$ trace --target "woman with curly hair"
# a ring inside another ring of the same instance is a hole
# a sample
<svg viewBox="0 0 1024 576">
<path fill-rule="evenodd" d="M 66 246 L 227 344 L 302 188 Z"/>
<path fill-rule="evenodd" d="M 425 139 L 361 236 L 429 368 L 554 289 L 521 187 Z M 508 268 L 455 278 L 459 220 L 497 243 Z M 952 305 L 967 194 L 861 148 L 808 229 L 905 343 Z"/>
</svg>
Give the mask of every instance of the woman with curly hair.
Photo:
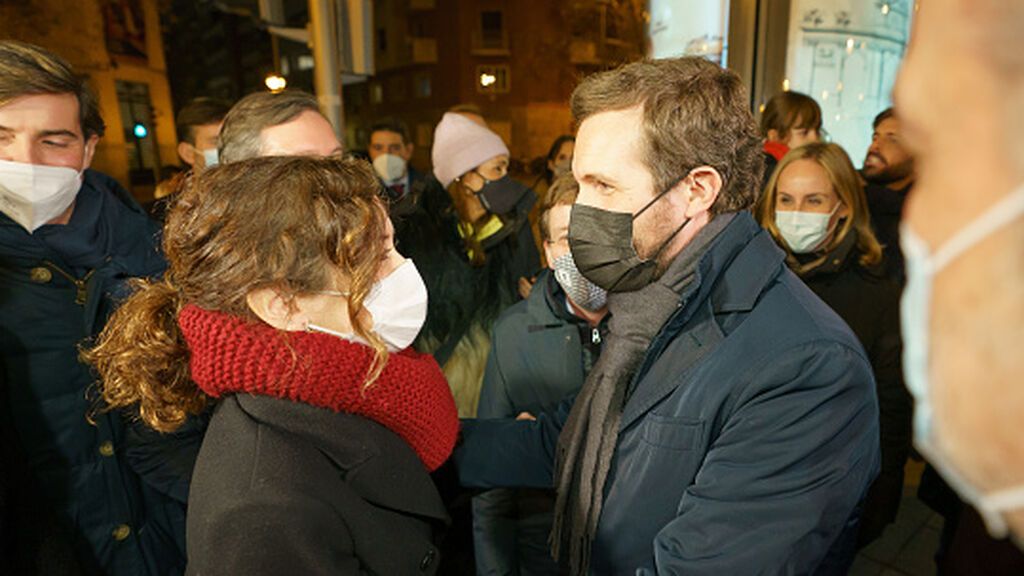
<svg viewBox="0 0 1024 576">
<path fill-rule="evenodd" d="M 434 531 L 448 519 L 429 475 L 451 453 L 458 427 L 455 405 L 441 370 L 432 358 L 408 349 L 426 315 L 426 290 L 414 265 L 395 251 L 387 215 L 378 197 L 378 181 L 366 163 L 322 158 L 274 157 L 235 162 L 193 175 L 169 213 L 162 243 L 170 265 L 164 281 L 142 283 L 116 312 L 94 347 L 84 354 L 102 377 L 102 397 L 111 408 L 134 407 L 147 425 L 161 432 L 172 432 L 189 416 L 216 404 L 192 477 L 186 538 L 191 574 L 251 574 L 430 573 L 437 566 Z"/>
</svg>

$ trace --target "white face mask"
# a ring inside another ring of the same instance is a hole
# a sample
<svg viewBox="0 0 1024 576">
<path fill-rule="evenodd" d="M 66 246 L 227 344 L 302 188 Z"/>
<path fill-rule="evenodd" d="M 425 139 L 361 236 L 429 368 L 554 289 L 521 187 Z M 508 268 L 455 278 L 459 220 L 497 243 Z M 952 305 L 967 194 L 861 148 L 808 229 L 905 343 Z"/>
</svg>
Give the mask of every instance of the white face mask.
<svg viewBox="0 0 1024 576">
<path fill-rule="evenodd" d="M 594 284 L 580 273 L 569 251 L 552 261 L 555 279 L 565 291 L 570 300 L 582 309 L 592 312 L 599 310 L 607 304 L 607 291 Z"/>
<path fill-rule="evenodd" d="M 991 535 L 996 538 L 1004 538 L 1009 531 L 1001 512 L 1024 508 L 1024 485 L 984 494 L 957 471 L 936 440 L 930 398 L 930 357 L 929 342 L 931 293 L 934 277 L 951 262 L 984 239 L 1019 219 L 1024 212 L 1024 187 L 1023 185 L 958 232 L 932 254 L 925 242 L 906 224 L 901 225 L 901 246 L 905 257 L 907 281 L 902 297 L 901 314 L 903 341 L 903 365 L 906 383 L 915 400 L 914 423 L 915 446 L 965 501 L 972 505 L 984 519 Z"/>
<path fill-rule="evenodd" d="M 0 160 L 0 211 L 32 233 L 42 225 L 63 213 L 73 202 L 81 186 L 81 173 L 71 168 L 40 165 L 6 161 Z"/>
<path fill-rule="evenodd" d="M 373 161 L 373 167 L 380 178 L 388 185 L 393 184 L 405 176 L 407 169 L 407 162 L 401 157 L 389 154 L 382 154 Z"/>
<path fill-rule="evenodd" d="M 830 232 L 830 221 L 840 206 L 838 202 L 832 212 L 826 214 L 795 211 L 776 211 L 775 220 L 776 225 L 786 243 L 794 253 L 801 254 L 812 252 L 822 244 Z"/>
<path fill-rule="evenodd" d="M 204 164 L 205 168 L 209 168 L 215 166 L 219 163 L 219 157 L 218 150 L 215 148 L 210 149 L 202 150 L 202 155 L 204 159 Z"/>
<path fill-rule="evenodd" d="M 385 343 L 388 350 L 394 352 L 406 349 L 412 344 L 426 320 L 428 297 L 426 286 L 412 260 L 407 259 L 390 274 L 372 287 L 363 305 L 373 318 L 373 330 Z M 307 330 L 325 333 L 356 341 L 361 341 L 354 335 L 341 333 L 310 323 L 306 325 Z"/>
</svg>

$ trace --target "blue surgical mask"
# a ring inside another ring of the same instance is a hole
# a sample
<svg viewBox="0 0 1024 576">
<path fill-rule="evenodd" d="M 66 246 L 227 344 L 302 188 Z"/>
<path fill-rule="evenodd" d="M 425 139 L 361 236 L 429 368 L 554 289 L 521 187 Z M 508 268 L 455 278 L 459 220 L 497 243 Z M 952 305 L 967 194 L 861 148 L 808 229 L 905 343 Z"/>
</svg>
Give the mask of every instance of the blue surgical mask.
<svg viewBox="0 0 1024 576">
<path fill-rule="evenodd" d="M 907 280 L 901 303 L 901 313 L 903 341 L 903 367 L 907 386 L 915 400 L 914 423 L 915 446 L 964 500 L 973 506 L 984 518 L 990 534 L 998 539 L 1007 535 L 1008 528 L 1002 516 L 1003 512 L 1024 508 L 1024 484 L 994 492 L 984 493 L 969 482 L 958 470 L 942 449 L 935 435 L 930 389 L 931 384 L 929 339 L 931 294 L 934 277 L 951 262 L 992 234 L 1018 220 L 1024 212 L 1024 187 L 1023 185 L 958 232 L 932 253 L 926 243 L 905 223 L 901 227 L 901 246 L 905 257 Z"/>
<path fill-rule="evenodd" d="M 202 150 L 202 154 L 204 159 L 204 164 L 206 168 L 209 168 L 215 166 L 219 163 L 219 159 L 218 150 L 215 148 L 210 149 Z"/>
<path fill-rule="evenodd" d="M 831 212 L 826 214 L 797 211 L 776 211 L 775 218 L 776 226 L 788 246 L 793 253 L 801 254 L 813 252 L 825 241 L 831 229 L 830 223 L 833 216 L 842 204 L 838 203 Z"/>
</svg>

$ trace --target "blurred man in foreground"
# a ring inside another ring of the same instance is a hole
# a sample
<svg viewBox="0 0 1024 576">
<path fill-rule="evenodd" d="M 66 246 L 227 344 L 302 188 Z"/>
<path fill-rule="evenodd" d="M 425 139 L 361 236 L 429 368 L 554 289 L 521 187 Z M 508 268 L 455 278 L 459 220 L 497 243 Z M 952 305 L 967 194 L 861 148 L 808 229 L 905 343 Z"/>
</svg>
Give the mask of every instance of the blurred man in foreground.
<svg viewBox="0 0 1024 576">
<path fill-rule="evenodd" d="M 1024 358 L 1020 351 L 1024 328 L 1024 88 L 1024 3 L 999 0 L 929 0 L 920 3 L 911 44 L 896 87 L 896 103 L 908 144 L 917 157 L 918 178 L 905 210 L 901 241 L 906 259 L 907 283 L 903 304 L 906 381 L 916 400 L 915 437 L 918 450 L 934 465 L 962 498 L 980 512 L 992 536 L 999 538 L 1011 531 L 1018 539 L 1024 535 Z"/>
</svg>

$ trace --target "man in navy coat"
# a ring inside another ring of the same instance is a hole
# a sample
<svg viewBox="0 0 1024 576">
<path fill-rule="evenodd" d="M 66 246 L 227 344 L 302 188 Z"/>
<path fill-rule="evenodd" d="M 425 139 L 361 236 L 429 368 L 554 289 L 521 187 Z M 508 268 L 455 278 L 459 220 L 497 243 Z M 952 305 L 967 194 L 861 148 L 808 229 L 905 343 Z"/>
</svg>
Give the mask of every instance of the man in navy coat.
<svg viewBox="0 0 1024 576">
<path fill-rule="evenodd" d="M 554 486 L 559 490 L 552 550 L 575 574 L 843 574 L 852 560 L 860 503 L 879 468 L 878 416 L 870 364 L 850 329 L 786 268 L 783 254 L 748 213 L 762 176 L 759 135 L 737 76 L 701 58 L 637 62 L 587 79 L 574 91 L 571 108 L 580 125 L 573 171 L 581 189 L 571 217 L 569 240 L 578 269 L 593 282 L 609 290 L 610 321 L 603 352 L 574 403 L 534 421 L 466 421 L 457 460 L 463 484 L 479 487 L 519 485 Z"/>
<path fill-rule="evenodd" d="M 0 391 L 3 468 L 10 468 L 9 509 L 4 511 L 9 559 L 0 555 L 0 573 L 171 575 L 184 572 L 184 503 L 181 489 L 160 481 L 163 471 L 179 466 L 178 453 L 164 451 L 177 441 L 169 435 L 151 439 L 151 467 L 146 474 L 136 469 L 127 447 L 132 415 L 102 411 L 94 386 L 95 375 L 78 359 L 79 346 L 100 332 L 118 300 L 127 294 L 129 279 L 162 275 L 166 265 L 159 248 L 159 229 L 114 179 L 88 169 L 104 127 L 95 96 L 63 60 L 39 47 L 12 41 L 0 41 Z M 184 452 L 197 450 L 196 444 L 185 444 Z"/>
</svg>

